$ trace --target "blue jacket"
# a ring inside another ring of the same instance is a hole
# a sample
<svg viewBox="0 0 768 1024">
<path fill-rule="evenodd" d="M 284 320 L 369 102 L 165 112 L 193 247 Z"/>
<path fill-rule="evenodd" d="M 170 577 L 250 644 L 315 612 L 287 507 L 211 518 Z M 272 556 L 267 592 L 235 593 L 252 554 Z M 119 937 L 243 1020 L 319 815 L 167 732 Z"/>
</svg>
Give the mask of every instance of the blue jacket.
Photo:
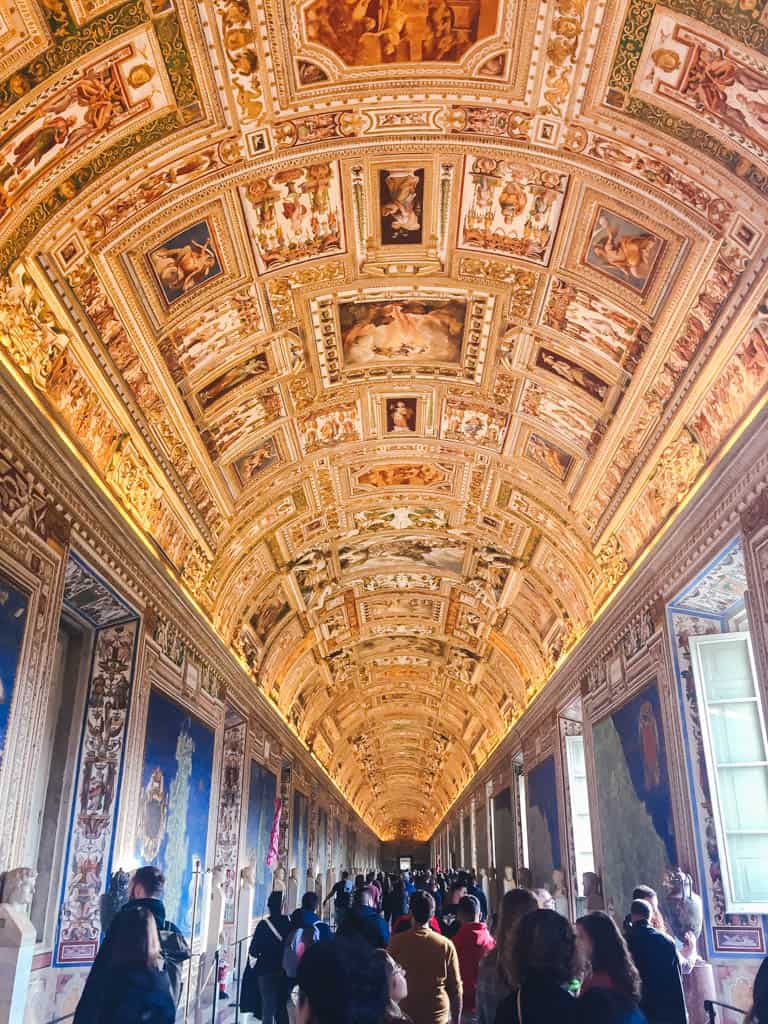
<svg viewBox="0 0 768 1024">
<path fill-rule="evenodd" d="M 373 948 L 386 948 L 390 938 L 390 929 L 384 918 L 373 907 L 362 906 L 354 908 L 347 914 L 338 933 L 348 938 L 362 938 Z"/>
</svg>

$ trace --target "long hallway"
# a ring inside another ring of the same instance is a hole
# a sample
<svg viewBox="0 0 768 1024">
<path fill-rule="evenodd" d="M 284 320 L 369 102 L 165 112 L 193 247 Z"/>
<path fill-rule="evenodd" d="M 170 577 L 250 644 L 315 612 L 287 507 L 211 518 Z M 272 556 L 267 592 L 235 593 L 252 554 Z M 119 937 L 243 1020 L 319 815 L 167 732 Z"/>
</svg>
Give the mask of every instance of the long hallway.
<svg viewBox="0 0 768 1024">
<path fill-rule="evenodd" d="M 702 996 L 746 1010 L 768 935 L 768 186 L 768 3 L 760 0 L 174 0 L 9 0 L 0 7 L 0 1021 L 41 1024 L 73 1014 L 114 912 L 142 865 L 163 872 L 165 908 L 197 962 L 253 933 L 273 889 L 325 899 L 342 874 L 398 873 L 402 857 L 418 868 L 473 871 L 495 909 L 512 884 L 546 890 L 569 921 L 601 905 L 620 925 L 641 882 L 674 903 L 678 890 L 700 896 L 694 1024 L 704 1023 Z"/>
</svg>

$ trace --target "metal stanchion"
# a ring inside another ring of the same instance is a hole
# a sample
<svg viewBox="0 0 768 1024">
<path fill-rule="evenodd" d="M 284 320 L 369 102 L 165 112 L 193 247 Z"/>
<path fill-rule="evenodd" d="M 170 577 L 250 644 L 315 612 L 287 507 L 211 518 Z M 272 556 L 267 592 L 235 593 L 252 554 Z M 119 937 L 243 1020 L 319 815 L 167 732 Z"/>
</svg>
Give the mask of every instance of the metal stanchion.
<svg viewBox="0 0 768 1024">
<path fill-rule="evenodd" d="M 235 994 L 235 1024 L 239 1024 L 240 993 L 242 986 L 242 939 L 237 942 L 237 988 Z"/>
<path fill-rule="evenodd" d="M 216 1018 L 216 1011 L 218 994 L 219 982 L 220 949 L 218 946 L 215 951 L 213 973 L 213 988 L 212 1011 L 212 1016 L 211 1018 L 212 1024 L 215 1024 Z"/>
<path fill-rule="evenodd" d="M 195 880 L 192 913 L 192 917 L 190 941 L 190 951 L 194 950 L 195 929 L 196 925 L 197 905 L 198 888 L 200 880 L 200 861 L 196 859 L 193 874 Z M 185 1024 L 187 1024 L 188 1018 L 191 983 L 192 963 L 193 957 L 190 956 L 189 963 L 187 989 L 185 1005 L 184 1020 Z"/>
</svg>

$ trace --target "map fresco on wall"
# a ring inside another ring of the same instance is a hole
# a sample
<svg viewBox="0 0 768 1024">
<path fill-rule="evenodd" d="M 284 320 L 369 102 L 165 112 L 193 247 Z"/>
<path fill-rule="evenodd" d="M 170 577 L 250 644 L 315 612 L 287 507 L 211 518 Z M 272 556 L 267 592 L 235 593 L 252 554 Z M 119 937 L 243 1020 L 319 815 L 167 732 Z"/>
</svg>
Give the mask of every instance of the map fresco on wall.
<svg viewBox="0 0 768 1024">
<path fill-rule="evenodd" d="M 277 791 L 277 780 L 275 775 L 257 761 L 251 759 L 246 832 L 246 861 L 254 870 L 255 884 L 251 916 L 252 920 L 259 918 L 266 914 L 268 897 L 272 887 L 272 874 L 266 865 L 266 857 L 268 849 Z"/>
<path fill-rule="evenodd" d="M 293 811 L 291 823 L 291 855 L 290 859 L 291 867 L 296 869 L 296 875 L 298 882 L 298 897 L 300 901 L 306 887 L 306 878 L 308 859 L 309 801 L 307 796 L 298 790 L 294 790 L 293 799 Z M 288 908 L 292 912 L 294 908 Z"/>
<path fill-rule="evenodd" d="M 506 787 L 493 797 L 493 824 L 494 856 L 497 872 L 497 878 L 502 877 L 505 866 L 516 867 L 516 859 L 514 819 L 511 787 Z"/>
<path fill-rule="evenodd" d="M 328 812 L 323 806 L 318 807 L 317 826 L 317 842 L 315 870 L 315 874 L 321 874 L 323 881 L 325 885 L 325 874 L 329 866 L 328 861 Z"/>
<path fill-rule="evenodd" d="M 5 578 L 0 575 L 0 769 L 2 765 L 5 742 L 17 671 L 22 649 L 28 603 L 28 598 Z"/>
<path fill-rule="evenodd" d="M 385 3 L 380 1 L 354 3 L 349 0 L 315 0 L 307 6 L 304 16 L 307 39 L 331 50 L 348 66 L 369 66 L 418 62 L 454 62 L 459 60 L 473 44 L 491 34 L 495 28 L 499 0 L 434 0 L 416 5 L 399 0 Z"/>
<path fill-rule="evenodd" d="M 603 883 L 607 906 L 612 906 L 620 917 L 631 900 L 632 891 L 640 879 L 662 893 L 662 883 L 667 870 L 676 864 L 676 848 L 665 742 L 658 689 L 654 682 L 612 714 L 593 726 L 593 741 L 599 811 L 604 840 Z"/>
<path fill-rule="evenodd" d="M 196 882 L 201 886 L 205 870 L 213 759 L 214 735 L 211 729 L 153 688 L 150 696 L 146 733 L 135 856 L 143 863 L 159 865 L 166 877 L 165 904 L 167 915 L 189 936 L 192 926 L 193 907 L 197 898 L 195 934 L 199 933 L 202 887 L 195 893 Z M 200 876 L 194 874 L 196 864 L 200 866 Z"/>
<path fill-rule="evenodd" d="M 547 886 L 551 882 L 553 870 L 561 868 L 560 841 L 555 763 L 554 756 L 549 756 L 527 773 L 528 827 L 529 854 L 533 883 L 537 887 Z"/>
</svg>

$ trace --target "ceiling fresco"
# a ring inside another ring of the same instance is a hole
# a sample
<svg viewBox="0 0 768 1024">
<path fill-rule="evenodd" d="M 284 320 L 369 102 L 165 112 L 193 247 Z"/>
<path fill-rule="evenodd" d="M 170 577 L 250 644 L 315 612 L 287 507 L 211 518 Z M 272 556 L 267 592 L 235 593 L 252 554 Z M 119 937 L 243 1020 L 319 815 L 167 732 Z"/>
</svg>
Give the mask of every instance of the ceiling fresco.
<svg viewBox="0 0 768 1024">
<path fill-rule="evenodd" d="M 764 398 L 768 381 L 766 270 L 768 215 L 768 2 L 601 0 L 370 0 L 14 0 L 0 11 L 0 350 L 3 362 L 68 438 L 250 675 L 357 809 L 384 839 L 400 830 L 423 839 L 587 629 L 597 613 Z"/>
</svg>

